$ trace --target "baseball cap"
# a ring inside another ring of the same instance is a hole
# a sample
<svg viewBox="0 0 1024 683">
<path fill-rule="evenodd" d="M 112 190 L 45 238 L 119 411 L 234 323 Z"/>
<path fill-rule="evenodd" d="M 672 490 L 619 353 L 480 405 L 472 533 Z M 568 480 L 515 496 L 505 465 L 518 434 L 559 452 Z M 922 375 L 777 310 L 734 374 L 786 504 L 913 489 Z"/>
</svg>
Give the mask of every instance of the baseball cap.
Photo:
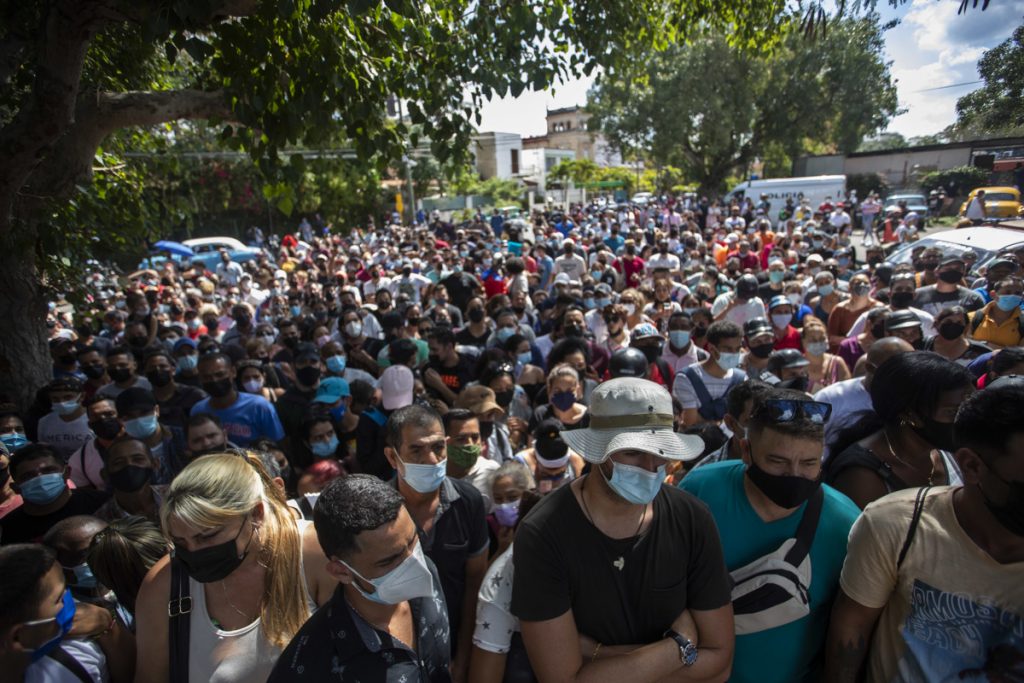
<svg viewBox="0 0 1024 683">
<path fill-rule="evenodd" d="M 464 388 L 457 397 L 453 407 L 457 408 L 468 409 L 476 415 L 481 416 L 496 410 L 504 414 L 505 411 L 497 404 L 495 392 L 488 387 L 481 385 L 475 385 Z"/>
<path fill-rule="evenodd" d="M 672 398 L 667 389 L 656 383 L 643 379 L 631 377 L 620 377 L 601 383 L 593 390 L 590 402 L 590 426 L 585 429 L 563 431 L 562 438 L 570 448 L 592 463 L 602 463 L 612 454 L 621 450 L 637 450 L 670 460 L 687 461 L 697 458 L 703 450 L 704 442 L 699 436 L 676 433 L 673 429 L 673 416 Z"/>
<path fill-rule="evenodd" d="M 320 356 L 318 348 L 313 343 L 300 343 L 295 350 L 295 362 L 298 362 L 306 360 L 319 360 Z"/>
<path fill-rule="evenodd" d="M 757 317 L 749 320 L 745 323 L 743 328 L 744 334 L 748 339 L 751 339 L 765 333 L 774 334 L 772 324 L 764 318 Z"/>
<path fill-rule="evenodd" d="M 344 379 L 339 377 L 330 377 L 322 379 L 312 402 L 316 403 L 333 404 L 337 402 L 341 398 L 350 396 L 350 391 L 348 382 Z"/>
<path fill-rule="evenodd" d="M 177 352 L 181 347 L 188 346 L 189 348 L 196 349 L 198 344 L 193 339 L 186 337 L 182 337 L 175 341 L 173 345 L 172 352 Z"/>
<path fill-rule="evenodd" d="M 393 365 L 384 370 L 379 381 L 379 386 L 382 396 L 382 405 L 385 410 L 395 410 L 412 404 L 413 395 L 414 377 L 412 371 L 405 365 Z"/>
<path fill-rule="evenodd" d="M 557 275 L 554 282 L 556 284 L 571 284 L 571 278 L 567 273 L 563 272 Z"/>
<path fill-rule="evenodd" d="M 769 305 L 769 311 L 779 306 L 786 305 L 792 305 L 788 298 L 784 295 L 776 295 L 771 298 Z"/>
<path fill-rule="evenodd" d="M 783 369 L 804 367 L 809 365 L 809 361 L 799 350 L 790 348 L 774 351 L 770 356 L 767 367 L 769 371 L 777 374 L 777 371 Z"/>
<path fill-rule="evenodd" d="M 922 324 L 919 318 L 912 311 L 906 310 L 897 310 L 890 313 L 885 320 L 885 328 L 886 332 L 899 329 L 903 329 L 916 326 L 920 327 Z"/>
<path fill-rule="evenodd" d="M 650 323 L 641 323 L 633 329 L 630 335 L 631 341 L 637 341 L 642 339 L 655 338 L 662 338 L 656 327 Z"/>
</svg>

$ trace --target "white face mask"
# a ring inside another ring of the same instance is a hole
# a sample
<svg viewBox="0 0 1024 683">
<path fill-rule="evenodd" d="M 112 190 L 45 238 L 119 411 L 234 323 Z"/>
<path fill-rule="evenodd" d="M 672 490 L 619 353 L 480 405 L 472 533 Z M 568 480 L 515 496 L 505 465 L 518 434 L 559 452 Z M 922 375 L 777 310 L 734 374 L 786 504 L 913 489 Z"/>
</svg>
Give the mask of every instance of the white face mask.
<svg viewBox="0 0 1024 683">
<path fill-rule="evenodd" d="M 263 387 L 263 379 L 248 379 L 243 382 L 244 390 L 248 393 L 255 394 L 260 393 Z"/>
<path fill-rule="evenodd" d="M 346 324 L 344 329 L 347 334 L 352 337 L 359 337 L 362 333 L 362 326 L 361 322 L 353 321 Z"/>
<path fill-rule="evenodd" d="M 393 570 L 382 576 L 375 579 L 366 579 L 348 564 L 338 560 L 359 578 L 375 587 L 375 592 L 367 593 L 355 581 L 351 584 L 361 595 L 372 602 L 395 605 L 419 597 L 430 597 L 433 593 L 433 582 L 431 573 L 426 563 L 421 544 L 417 541 L 416 546 L 411 554 Z"/>
</svg>

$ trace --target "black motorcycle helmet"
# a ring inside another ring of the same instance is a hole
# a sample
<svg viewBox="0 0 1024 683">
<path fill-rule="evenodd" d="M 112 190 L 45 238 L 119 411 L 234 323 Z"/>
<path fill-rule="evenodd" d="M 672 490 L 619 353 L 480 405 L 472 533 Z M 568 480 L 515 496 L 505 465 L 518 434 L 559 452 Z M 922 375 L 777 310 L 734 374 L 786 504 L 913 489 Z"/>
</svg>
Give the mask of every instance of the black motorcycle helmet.
<svg viewBox="0 0 1024 683">
<path fill-rule="evenodd" d="M 609 371 L 611 378 L 628 377 L 646 378 L 648 367 L 648 362 L 643 352 L 639 349 L 632 347 L 625 347 L 619 349 L 612 354 L 609 364 Z"/>
</svg>

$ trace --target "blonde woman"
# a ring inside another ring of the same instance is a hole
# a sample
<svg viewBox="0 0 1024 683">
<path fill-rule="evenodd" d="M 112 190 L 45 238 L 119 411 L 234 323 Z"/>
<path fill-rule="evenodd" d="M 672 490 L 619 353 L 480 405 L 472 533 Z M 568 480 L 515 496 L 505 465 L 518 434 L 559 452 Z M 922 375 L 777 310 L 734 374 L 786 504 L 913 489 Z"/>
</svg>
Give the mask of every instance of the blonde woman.
<svg viewBox="0 0 1024 683">
<path fill-rule="evenodd" d="M 812 316 L 806 316 L 801 333 L 801 338 L 806 358 L 810 361 L 807 368 L 809 384 L 806 392 L 812 394 L 825 387 L 851 378 L 850 370 L 842 358 L 827 351 L 829 344 L 829 339 L 826 325 L 819 319 Z"/>
<path fill-rule="evenodd" d="M 646 300 L 642 293 L 638 289 L 632 288 L 628 288 L 623 290 L 620 295 L 619 302 L 625 309 L 627 315 L 626 320 L 626 329 L 630 331 L 635 327 L 645 322 L 654 323 L 644 312 L 646 305 Z"/>
<path fill-rule="evenodd" d="M 548 402 L 534 410 L 529 426 L 532 433 L 540 423 L 549 418 L 557 419 L 564 430 L 581 429 L 589 426 L 589 415 L 587 405 L 583 402 L 583 385 L 581 372 L 567 362 L 553 366 L 547 377 L 547 392 Z"/>
<path fill-rule="evenodd" d="M 170 612 L 187 612 L 188 624 L 188 683 L 263 681 L 268 677 L 280 653 L 315 608 L 328 602 L 337 582 L 326 573 L 327 563 L 311 523 L 293 519 L 280 490 L 273 484 L 255 455 L 213 454 L 193 461 L 174 479 L 165 496 L 160 515 L 163 532 L 173 544 L 175 560 L 182 566 L 179 590 L 186 584 L 190 600 L 172 600 L 172 556 L 163 557 L 146 576 L 137 599 L 137 681 L 160 682 L 171 681 L 170 666 L 182 660 L 169 654 Z M 178 674 L 173 683 L 181 683 L 186 676 Z"/>
</svg>

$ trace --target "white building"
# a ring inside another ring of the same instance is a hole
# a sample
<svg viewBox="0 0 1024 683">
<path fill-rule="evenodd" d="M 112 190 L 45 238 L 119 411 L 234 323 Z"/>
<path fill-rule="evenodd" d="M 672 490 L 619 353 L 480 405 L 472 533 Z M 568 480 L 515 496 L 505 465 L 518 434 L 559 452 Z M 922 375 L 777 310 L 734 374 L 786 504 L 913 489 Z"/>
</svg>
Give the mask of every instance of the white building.
<svg viewBox="0 0 1024 683">
<path fill-rule="evenodd" d="M 515 133 L 491 132 L 481 132 L 474 139 L 474 153 L 476 170 L 484 180 L 496 177 L 503 179 L 511 179 L 519 176 L 521 172 L 522 137 Z"/>
</svg>

